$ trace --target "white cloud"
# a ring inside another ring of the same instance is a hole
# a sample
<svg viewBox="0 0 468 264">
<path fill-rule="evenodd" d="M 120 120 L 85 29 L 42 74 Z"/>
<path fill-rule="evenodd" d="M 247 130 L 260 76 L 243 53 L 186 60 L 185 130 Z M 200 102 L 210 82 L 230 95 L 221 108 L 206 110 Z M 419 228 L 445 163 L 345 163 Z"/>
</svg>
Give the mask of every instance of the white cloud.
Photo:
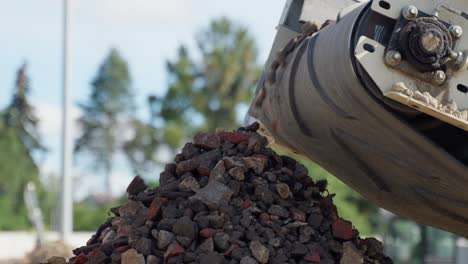
<svg viewBox="0 0 468 264">
<path fill-rule="evenodd" d="M 33 101 L 32 103 L 35 107 L 36 115 L 39 119 L 39 127 L 41 135 L 46 139 L 49 138 L 56 138 L 61 136 L 62 124 L 62 110 L 60 106 L 52 105 L 52 104 L 40 101 Z M 80 114 L 80 110 L 76 106 L 72 106 L 71 111 L 72 122 L 73 126 L 73 130 L 76 134 L 77 128 L 76 121 Z"/>
</svg>

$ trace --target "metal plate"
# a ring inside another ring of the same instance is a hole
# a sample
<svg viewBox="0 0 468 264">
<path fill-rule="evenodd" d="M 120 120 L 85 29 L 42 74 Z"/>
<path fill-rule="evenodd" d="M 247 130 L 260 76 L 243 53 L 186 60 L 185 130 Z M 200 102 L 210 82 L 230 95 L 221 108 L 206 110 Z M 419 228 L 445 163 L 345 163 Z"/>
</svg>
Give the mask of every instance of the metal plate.
<svg viewBox="0 0 468 264">
<path fill-rule="evenodd" d="M 390 67 L 383 63 L 383 59 L 385 51 L 385 47 L 379 43 L 367 37 L 361 36 L 358 42 L 355 51 L 355 56 L 362 66 L 373 80 L 385 96 L 397 101 L 410 107 L 430 115 L 443 121 L 450 123 L 467 131 L 468 131 L 468 121 L 462 120 L 446 114 L 440 115 L 441 111 L 435 109 L 424 111 L 417 105 L 411 103 L 411 100 L 398 100 L 393 96 L 388 96 L 391 94 L 393 85 L 398 82 L 402 82 L 412 91 L 427 91 L 434 97 L 441 101 L 455 92 L 462 93 L 458 91 L 454 91 L 437 87 L 433 87 L 423 82 L 417 80 L 410 76 L 406 75 L 401 72 Z M 458 100 L 454 100 L 461 110 L 467 108 L 468 98 L 459 97 Z"/>
<path fill-rule="evenodd" d="M 463 36 L 457 42 L 455 50 L 468 53 L 468 14 L 464 13 L 464 9 L 468 11 L 468 1 L 464 0 L 449 1 L 421 0 L 411 0 L 413 1 L 397 0 L 388 1 L 382 0 L 374 0 L 371 6 L 372 10 L 393 19 L 398 19 L 403 8 L 410 5 L 416 6 L 422 12 L 429 14 L 437 13 L 440 20 L 450 24 L 455 24 L 461 26 L 465 31 Z M 364 54 L 360 51 L 356 50 L 356 54 L 359 54 L 358 60 L 367 63 L 367 67 L 363 65 L 366 70 L 371 70 L 374 81 L 376 76 L 383 79 L 387 80 L 387 82 L 379 81 L 375 82 L 384 94 L 392 85 L 388 82 L 390 78 L 386 78 L 385 75 L 391 75 L 393 83 L 398 80 L 406 82 L 411 80 L 403 73 L 393 70 L 385 65 L 383 60 L 384 56 L 381 49 L 385 50 L 385 47 L 379 46 L 376 53 Z M 468 93 L 458 89 L 459 84 L 468 87 L 468 69 L 466 64 L 460 71 L 455 71 L 449 70 L 447 73 L 448 77 L 448 81 L 442 88 L 446 90 L 443 95 L 430 93 L 435 97 L 438 96 L 440 100 L 448 101 L 453 100 L 457 105 L 460 110 L 468 109 Z M 377 68 L 382 71 L 379 72 L 372 68 Z M 429 89 L 426 84 L 424 91 Z M 368 56 L 372 58 L 362 58 Z"/>
</svg>

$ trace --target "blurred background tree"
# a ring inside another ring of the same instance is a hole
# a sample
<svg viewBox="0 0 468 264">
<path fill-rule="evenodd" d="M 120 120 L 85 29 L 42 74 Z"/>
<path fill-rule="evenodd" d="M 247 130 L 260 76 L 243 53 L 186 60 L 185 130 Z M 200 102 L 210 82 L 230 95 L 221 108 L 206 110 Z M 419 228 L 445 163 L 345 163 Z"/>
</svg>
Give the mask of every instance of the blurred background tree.
<svg viewBox="0 0 468 264">
<path fill-rule="evenodd" d="M 196 38 L 198 49 L 196 55 L 190 55 L 187 48 L 183 46 L 179 47 L 177 60 L 167 62 L 167 67 L 169 78 L 169 88 L 163 97 L 149 96 L 154 123 L 162 129 L 162 138 L 171 148 L 175 149 L 181 145 L 182 141 L 191 136 L 195 131 L 202 130 L 213 131 L 218 127 L 233 129 L 239 125 L 237 114 L 239 106 L 249 102 L 260 73 L 260 69 L 257 59 L 257 53 L 255 41 L 247 29 L 234 23 L 225 17 L 212 21 L 209 27 L 201 32 Z"/>
<path fill-rule="evenodd" d="M 125 154 L 135 174 L 145 174 L 145 172 L 152 171 L 157 165 L 161 165 L 160 159 L 158 157 L 158 150 L 162 143 L 160 138 L 160 134 L 157 128 L 153 126 L 150 122 L 146 123 L 136 118 L 131 121 L 132 133 L 133 135 L 124 143 L 123 148 Z"/>
<path fill-rule="evenodd" d="M 39 179 L 39 172 L 38 165 L 36 161 L 46 150 L 42 144 L 38 129 L 38 125 L 39 121 L 34 113 L 34 108 L 29 101 L 30 87 L 30 81 L 27 75 L 27 65 L 25 62 L 19 69 L 17 73 L 12 99 L 8 106 L 0 114 L 0 150 L 8 155 L 0 155 L 0 216 L 0 230 L 27 229 L 31 228 L 28 221 L 26 208 L 24 204 L 23 193 L 26 184 L 31 181 L 36 185 L 39 195 L 41 205 L 46 212 L 44 215 L 48 218 L 51 207 L 49 203 L 46 203 L 48 194 L 44 189 Z"/>
<path fill-rule="evenodd" d="M 133 91 L 131 87 L 131 79 L 128 64 L 116 49 L 112 49 L 109 53 L 100 67 L 97 74 L 92 83 L 91 91 L 88 102 L 79 105 L 83 113 L 79 120 L 79 124 L 82 129 L 82 133 L 77 140 L 75 144 L 75 152 L 79 154 L 83 154 L 88 158 L 94 169 L 101 170 L 105 176 L 105 182 L 106 194 L 111 195 L 111 175 L 113 167 L 113 161 L 115 156 L 123 147 L 123 139 L 126 132 L 129 133 L 127 128 L 133 117 L 134 112 Z"/>
</svg>

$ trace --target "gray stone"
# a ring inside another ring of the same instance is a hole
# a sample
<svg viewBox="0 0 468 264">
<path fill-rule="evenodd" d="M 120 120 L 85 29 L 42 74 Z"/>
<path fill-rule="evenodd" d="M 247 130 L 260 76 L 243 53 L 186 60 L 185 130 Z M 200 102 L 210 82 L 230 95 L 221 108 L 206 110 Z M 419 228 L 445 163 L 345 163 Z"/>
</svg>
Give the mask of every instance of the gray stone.
<svg viewBox="0 0 468 264">
<path fill-rule="evenodd" d="M 151 254 L 152 244 L 152 243 L 151 239 L 145 238 L 141 238 L 137 240 L 134 247 L 138 252 L 146 256 Z"/>
<path fill-rule="evenodd" d="M 215 166 L 211 172 L 210 173 L 210 180 L 213 181 L 223 181 L 225 172 L 226 170 L 225 166 L 224 161 L 220 160 Z"/>
<path fill-rule="evenodd" d="M 360 264 L 364 263 L 363 256 L 354 245 L 352 242 L 345 242 L 343 245 L 343 254 L 340 261 L 340 264 Z"/>
<path fill-rule="evenodd" d="M 133 195 L 135 195 L 139 193 L 144 191 L 147 187 L 147 186 L 142 178 L 138 176 L 136 176 L 131 182 L 127 188 L 126 190 L 128 194 Z"/>
<path fill-rule="evenodd" d="M 234 167 L 243 167 L 244 165 L 244 164 L 240 158 L 236 157 L 224 157 L 223 160 L 227 169 L 230 169 Z"/>
<path fill-rule="evenodd" d="M 230 244 L 229 238 L 230 239 L 229 235 L 223 232 L 217 232 L 219 233 L 215 233 L 213 237 L 214 244 L 217 249 L 222 252 L 224 252 L 229 248 Z"/>
<path fill-rule="evenodd" d="M 267 160 L 263 158 L 251 157 L 243 157 L 242 160 L 244 164 L 247 168 L 252 169 L 255 173 L 260 175 L 265 169 L 265 168 L 267 164 Z"/>
<path fill-rule="evenodd" d="M 251 251 L 252 254 L 259 263 L 267 263 L 269 259 L 269 255 L 270 253 L 267 247 L 266 248 L 263 244 L 256 240 L 250 242 L 249 247 Z"/>
<path fill-rule="evenodd" d="M 203 253 L 209 253 L 214 251 L 214 246 L 213 239 L 211 238 L 207 238 L 199 245 L 198 250 Z"/>
<path fill-rule="evenodd" d="M 258 262 L 253 258 L 249 256 L 245 256 L 245 257 L 241 259 L 240 264 L 258 264 Z"/>
<path fill-rule="evenodd" d="M 184 236 L 177 236 L 176 239 L 179 244 L 185 248 L 188 248 L 191 244 L 193 240 L 194 239 Z"/>
<path fill-rule="evenodd" d="M 176 173 L 181 176 L 182 175 L 187 172 L 189 172 L 197 168 L 200 164 L 200 163 L 199 159 L 195 157 L 191 159 L 179 162 L 177 165 L 176 169 Z"/>
<path fill-rule="evenodd" d="M 200 263 L 207 264 L 221 264 L 225 263 L 224 260 L 224 256 L 221 254 L 216 253 L 212 252 L 213 253 L 206 254 L 202 254 L 200 257 Z"/>
<path fill-rule="evenodd" d="M 214 149 L 219 147 L 221 143 L 221 139 L 220 138 L 217 134 L 207 133 L 199 133 L 194 136 L 193 143 L 196 146 L 201 148 L 211 150 L 209 149 Z"/>
<path fill-rule="evenodd" d="M 111 230 L 107 232 L 103 239 L 103 242 L 101 243 L 106 243 L 111 241 L 114 240 L 115 236 L 116 238 L 116 232 L 113 230 Z"/>
<path fill-rule="evenodd" d="M 284 183 L 280 183 L 276 184 L 276 190 L 279 195 L 282 199 L 287 199 L 290 195 L 290 189 L 288 185 Z"/>
<path fill-rule="evenodd" d="M 230 188 L 223 184 L 217 181 L 213 181 L 209 183 L 205 187 L 197 191 L 196 194 L 191 198 L 194 199 L 199 200 L 211 209 L 216 210 L 220 205 L 227 204 L 230 200 L 233 192 Z"/>
<path fill-rule="evenodd" d="M 158 235 L 158 230 L 157 229 L 153 229 L 152 231 L 151 229 L 151 233 L 152 237 L 156 239 L 157 241 Z"/>
<path fill-rule="evenodd" d="M 314 208 L 314 209 L 310 214 L 307 220 L 308 224 L 314 228 L 315 229 L 319 228 L 322 223 L 323 219 L 323 216 L 320 209 L 318 208 Z"/>
<path fill-rule="evenodd" d="M 275 215 L 280 217 L 285 218 L 289 217 L 289 211 L 283 207 L 278 205 L 273 205 L 268 209 L 268 213 L 272 215 Z"/>
<path fill-rule="evenodd" d="M 145 259 L 143 255 L 138 253 L 135 249 L 129 249 L 122 254 L 122 258 L 121 263 L 124 264 L 145 264 Z"/>
<path fill-rule="evenodd" d="M 158 232 L 158 236 L 157 247 L 160 249 L 164 249 L 175 240 L 175 236 L 171 232 L 164 230 L 162 230 Z"/>
<path fill-rule="evenodd" d="M 147 257 L 146 264 L 160 264 L 161 262 L 159 258 L 153 255 L 150 255 Z"/>
<path fill-rule="evenodd" d="M 244 169 L 241 167 L 234 167 L 229 170 L 229 174 L 230 174 L 232 178 L 238 181 L 243 181 L 245 178 Z"/>
<path fill-rule="evenodd" d="M 178 186 L 181 191 L 191 191 L 196 192 L 199 188 L 200 190 L 200 185 L 197 180 L 193 177 L 191 176 L 189 176 L 180 182 L 179 186 Z"/>
<path fill-rule="evenodd" d="M 188 237 L 192 239 L 195 237 L 195 228 L 194 223 L 189 217 L 185 216 L 176 221 L 172 228 L 173 233 L 177 236 L 183 236 Z"/>
</svg>

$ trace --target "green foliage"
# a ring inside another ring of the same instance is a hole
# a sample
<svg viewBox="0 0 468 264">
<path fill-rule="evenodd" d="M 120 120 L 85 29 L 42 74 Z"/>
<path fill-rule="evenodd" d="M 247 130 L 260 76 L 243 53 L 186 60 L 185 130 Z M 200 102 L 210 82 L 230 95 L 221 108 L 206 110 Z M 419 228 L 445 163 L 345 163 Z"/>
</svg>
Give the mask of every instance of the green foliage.
<svg viewBox="0 0 468 264">
<path fill-rule="evenodd" d="M 73 209 L 73 215 L 74 231 L 95 231 L 100 225 L 106 221 L 108 217 L 107 213 L 111 206 L 104 206 L 88 205 L 79 203 L 75 203 Z"/>
<path fill-rule="evenodd" d="M 79 120 L 83 132 L 78 139 L 75 146 L 76 153 L 85 153 L 91 158 L 91 162 L 95 169 L 100 169 L 106 174 L 106 185 L 108 193 L 110 193 L 110 184 L 109 179 L 112 168 L 112 162 L 115 154 L 123 148 L 122 134 L 127 124 L 132 117 L 134 107 L 132 90 L 130 86 L 131 80 L 127 63 L 115 49 L 112 49 L 99 69 L 97 75 L 92 83 L 92 90 L 88 102 L 79 105 L 84 114 Z"/>
<path fill-rule="evenodd" d="M 259 77 L 260 69 L 256 62 L 257 54 L 254 40 L 246 28 L 236 25 L 226 18 L 221 18 L 212 22 L 209 28 L 201 32 L 197 37 L 198 51 L 197 55 L 191 55 L 183 45 L 179 48 L 177 60 L 166 63 L 169 76 L 169 88 L 166 94 L 161 98 L 150 96 L 150 102 L 152 106 L 152 115 L 163 130 L 163 139 L 170 147 L 175 148 L 179 147 L 182 141 L 198 130 L 214 131 L 218 127 L 232 129 L 238 126 L 235 108 L 240 104 L 249 102 L 252 96 L 253 87 Z"/>
<path fill-rule="evenodd" d="M 4 126 L 15 130 L 21 141 L 27 149 L 29 155 L 32 155 L 34 151 L 44 151 L 45 147 L 41 144 L 38 129 L 38 120 L 34 113 L 34 109 L 30 104 L 27 98 L 30 91 L 30 81 L 27 75 L 27 65 L 25 62 L 18 71 L 12 100 L 8 106 L 3 112 L 2 117 L 4 124 Z"/>
<path fill-rule="evenodd" d="M 99 205 L 89 199 L 79 202 L 74 204 L 73 215 L 74 231 L 96 231 L 100 225 L 104 223 L 108 219 L 109 215 L 109 209 L 123 204 L 126 202 L 127 198 L 126 196 L 122 196 L 117 200 L 110 203 L 104 204 Z"/>
<path fill-rule="evenodd" d="M 123 149 L 128 160 L 133 169 L 136 174 L 140 174 L 144 171 L 151 170 L 155 165 L 160 164 L 157 158 L 157 150 L 160 143 L 158 136 L 157 129 L 150 124 L 145 123 L 137 119 L 133 119 L 131 123 L 134 133 L 131 139 L 124 143 Z"/>
<path fill-rule="evenodd" d="M 18 73 L 12 100 L 5 110 L 0 113 L 0 147 L 1 151 L 0 162 L 0 230 L 6 230 L 27 229 L 31 228 L 28 218 L 23 196 L 25 187 L 28 182 L 32 182 L 36 185 L 39 195 L 39 201 L 41 206 L 48 204 L 46 195 L 39 180 L 39 171 L 33 156 L 33 152 L 46 150 L 41 143 L 37 127 L 38 121 L 33 112 L 33 108 L 30 104 L 27 97 L 30 90 L 29 85 L 29 80 L 26 74 L 26 64 L 23 64 Z M 48 205 L 45 209 L 51 209 Z"/>
</svg>

